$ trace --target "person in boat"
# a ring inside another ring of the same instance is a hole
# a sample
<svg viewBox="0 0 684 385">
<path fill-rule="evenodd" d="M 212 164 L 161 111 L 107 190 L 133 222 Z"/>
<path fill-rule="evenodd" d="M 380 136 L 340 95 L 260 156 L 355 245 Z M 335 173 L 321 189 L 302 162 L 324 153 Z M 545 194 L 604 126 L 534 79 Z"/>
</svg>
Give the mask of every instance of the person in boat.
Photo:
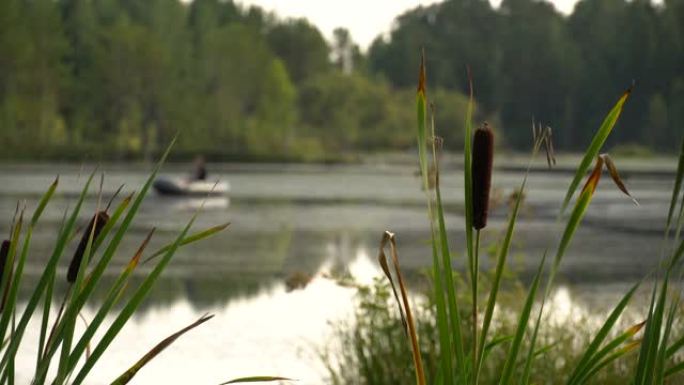
<svg viewBox="0 0 684 385">
<path fill-rule="evenodd" d="M 191 177 L 191 181 L 205 181 L 207 178 L 207 174 L 205 161 L 203 156 L 198 156 L 194 162 L 194 168 L 193 173 Z"/>
</svg>

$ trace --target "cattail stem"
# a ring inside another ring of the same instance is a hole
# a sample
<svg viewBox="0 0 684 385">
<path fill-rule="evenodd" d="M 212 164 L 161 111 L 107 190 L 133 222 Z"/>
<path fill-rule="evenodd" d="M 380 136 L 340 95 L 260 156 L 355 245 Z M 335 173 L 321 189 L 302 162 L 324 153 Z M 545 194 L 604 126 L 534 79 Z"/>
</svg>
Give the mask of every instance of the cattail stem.
<svg viewBox="0 0 684 385">
<path fill-rule="evenodd" d="M 480 230 L 478 229 L 475 236 L 474 259 L 472 275 L 472 323 L 473 321 L 472 330 L 472 342 L 473 346 L 472 350 L 473 354 L 473 366 L 474 370 L 473 377 L 473 384 L 477 384 L 479 374 L 476 368 L 477 364 L 478 350 L 478 286 L 479 266 Z"/>
</svg>

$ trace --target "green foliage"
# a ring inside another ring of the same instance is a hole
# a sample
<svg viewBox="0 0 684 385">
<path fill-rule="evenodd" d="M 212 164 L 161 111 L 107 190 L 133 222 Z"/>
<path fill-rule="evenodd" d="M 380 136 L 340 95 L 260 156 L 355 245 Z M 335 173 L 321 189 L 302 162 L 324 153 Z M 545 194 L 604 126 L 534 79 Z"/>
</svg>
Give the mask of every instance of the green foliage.
<svg viewBox="0 0 684 385">
<path fill-rule="evenodd" d="M 275 24 L 267 31 L 266 38 L 271 49 L 276 55 L 284 61 L 290 78 L 295 84 L 299 85 L 305 80 L 319 74 L 330 70 L 329 55 L 329 48 L 320 32 L 305 19 L 294 19 Z"/>
<path fill-rule="evenodd" d="M 0 126 L 0 142 L 6 158 L 137 158 L 152 159 L 175 133 L 181 131 L 175 156 L 194 156 L 198 151 L 217 159 L 296 159 L 309 161 L 335 158 L 361 150 L 404 149 L 413 145 L 411 130 L 403 123 L 407 117 L 404 105 L 411 92 L 394 88 L 383 80 L 364 75 L 364 59 L 347 30 L 338 30 L 334 44 L 329 45 L 316 28 L 304 19 L 280 20 L 256 7 L 244 8 L 230 1 L 200 0 L 186 3 L 176 0 L 153 0 L 138 3 L 118 0 L 39 0 L 32 2 L 9 0 L 0 4 Z M 463 104 L 457 92 L 440 92 L 438 103 L 444 103 L 445 120 L 459 120 Z"/>
<path fill-rule="evenodd" d="M 334 345 L 321 353 L 321 359 L 326 366 L 329 382 L 334 385 L 415 385 L 410 348 L 403 330 L 403 326 L 388 283 L 377 281 L 371 285 L 358 287 L 355 300 L 355 309 L 352 319 L 334 323 Z M 553 385 L 566 384 L 585 352 L 584 348 L 591 343 L 595 328 L 588 319 L 581 317 L 545 323 L 539 333 L 539 346 L 549 346 L 542 359 L 537 360 L 531 374 L 532 382 Z M 508 272 L 502 283 L 506 290 L 499 298 L 499 308 L 494 316 L 490 333 L 493 337 L 485 349 L 486 355 L 480 377 L 480 384 L 499 384 L 500 373 L 507 355 L 510 338 L 515 333 L 518 321 L 514 316 L 525 296 L 523 285 L 514 278 L 515 274 Z M 413 285 L 416 292 L 414 311 L 417 322 L 423 359 L 430 385 L 437 382 L 441 354 L 438 341 L 434 297 L 430 292 L 423 292 L 420 288 L 430 284 L 420 280 Z M 592 379 L 594 384 L 618 385 L 629 382 L 631 362 L 620 361 L 609 364 Z M 464 309 L 462 320 L 464 331 L 470 327 L 468 310 Z M 459 302 L 469 302 L 469 295 L 461 290 L 458 298 Z M 609 334 L 611 341 L 623 333 L 618 327 Z M 521 340 L 521 350 L 526 351 L 529 346 L 529 340 Z M 492 281 L 484 280 L 483 292 L 491 287 Z M 465 338 L 466 348 L 470 351 L 470 338 Z M 521 369 L 518 364 L 514 369 L 516 373 Z M 465 284 L 459 279 L 458 284 Z"/>
<path fill-rule="evenodd" d="M 177 131 L 183 130 L 174 156 L 189 157 L 199 152 L 216 159 L 340 159 L 357 151 L 402 150 L 413 145 L 404 106 L 412 97 L 415 55 L 422 46 L 431 52 L 429 88 L 437 110 L 436 124 L 454 135 L 446 135 L 446 149 L 459 151 L 464 143 L 458 132 L 465 111 L 467 82 L 463 69 L 470 65 L 477 88 L 478 117 L 486 118 L 497 127 L 506 146 L 521 149 L 526 146 L 531 118 L 552 125 L 558 150 L 581 150 L 605 112 L 600 108 L 614 97 L 616 89 L 636 81 L 637 92 L 622 129 L 606 144 L 643 143 L 654 149 L 675 152 L 684 118 L 684 57 L 681 0 L 668 0 L 660 7 L 648 2 L 631 2 L 624 0 L 582 0 L 567 18 L 558 13 L 550 3 L 527 0 L 508 0 L 496 10 L 486 1 L 454 0 L 411 10 L 398 17 L 390 36 L 376 39 L 367 53 L 362 52 L 347 29 L 337 29 L 329 43 L 307 19 L 280 19 L 256 7 L 244 7 L 232 1 L 206 0 L 152 0 L 140 2 L 117 0 L 5 0 L 0 5 L 0 141 L 4 158 L 116 158 L 154 158 Z"/>
<path fill-rule="evenodd" d="M 411 10 L 398 17 L 396 26 L 388 37 L 379 37 L 370 48 L 368 56 L 370 72 L 384 75 L 395 87 L 411 87 L 415 74 L 414 57 L 422 46 L 429 52 L 428 65 L 431 69 L 430 86 L 462 91 L 469 89 L 463 68 L 470 65 L 477 88 L 476 98 L 484 116 L 499 115 L 507 146 L 523 150 L 528 143 L 530 121 L 534 118 L 553 127 L 556 147 L 563 150 L 582 150 L 605 113 L 602 107 L 611 101 L 618 90 L 635 82 L 637 92 L 621 129 L 608 144 L 631 142 L 646 143 L 675 153 L 677 149 L 671 144 L 681 130 L 684 96 L 675 81 L 683 77 L 684 27 L 681 0 L 666 1 L 662 7 L 650 1 L 598 0 L 580 0 L 570 16 L 560 14 L 549 1 L 507 0 L 496 10 L 487 1 L 467 0 L 448 0 L 440 3 Z M 660 123 L 659 132 L 654 132 L 651 126 L 654 119 Z"/>
<path fill-rule="evenodd" d="M 334 325 L 334 338 L 340 345 L 338 350 L 329 349 L 321 352 L 321 356 L 327 367 L 331 385 L 356 384 L 360 385 L 403 384 L 415 384 L 415 380 L 410 348 L 406 341 L 402 320 L 395 304 L 389 284 L 377 279 L 373 285 L 359 287 L 356 295 L 354 317 L 347 321 L 341 321 Z M 430 303 L 425 302 L 413 307 L 417 320 L 422 354 L 428 374 L 434 373 L 439 360 L 434 308 Z M 433 383 L 432 377 L 428 376 L 428 383 Z"/>
<path fill-rule="evenodd" d="M 388 142 L 390 147 L 403 148 L 411 146 L 414 142 L 413 132 L 405 123 L 412 115 L 403 107 L 412 96 L 408 93 L 395 93 L 386 83 L 374 82 L 367 78 L 359 75 L 345 75 L 339 72 L 331 72 L 311 78 L 300 87 L 299 106 L 303 128 L 306 135 L 319 138 L 326 147 L 337 151 L 358 148 L 377 148 Z"/>
</svg>

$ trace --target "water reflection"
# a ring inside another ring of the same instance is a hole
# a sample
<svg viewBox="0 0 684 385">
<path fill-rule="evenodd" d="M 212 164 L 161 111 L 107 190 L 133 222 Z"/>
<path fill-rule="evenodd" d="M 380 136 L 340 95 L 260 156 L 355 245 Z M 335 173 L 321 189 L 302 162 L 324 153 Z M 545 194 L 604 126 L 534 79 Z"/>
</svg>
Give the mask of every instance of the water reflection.
<svg viewBox="0 0 684 385">
<path fill-rule="evenodd" d="M 228 208 L 231 200 L 227 197 L 223 196 L 200 198 L 194 197 L 169 197 L 159 196 L 158 198 L 160 205 L 165 205 L 169 207 L 166 209 L 172 212 L 195 211 L 201 208 L 205 210 L 224 210 Z"/>
<path fill-rule="evenodd" d="M 163 280 L 154 301 L 149 301 L 122 332 L 120 338 L 103 357 L 93 371 L 92 384 L 107 384 L 150 348 L 166 336 L 206 312 L 215 314 L 215 318 L 203 327 L 194 330 L 163 354 L 158 361 L 149 365 L 136 377 L 135 384 L 155 383 L 184 384 L 195 383 L 215 383 L 234 377 L 262 374 L 277 374 L 297 378 L 301 384 L 321 384 L 326 372 L 318 356 L 319 351 L 330 338 L 330 322 L 350 315 L 356 289 L 343 286 L 331 278 L 330 267 L 340 266 L 329 258 L 313 275 L 308 285 L 298 290 L 288 290 L 283 280 L 278 278 L 262 281 L 254 276 L 239 279 L 235 276 L 207 282 L 189 279 Z M 347 271 L 359 282 L 369 282 L 380 273 L 363 248 L 358 248 L 347 265 Z M 35 353 L 29 349 L 22 349 L 17 356 L 20 383 L 29 383 Z M 38 338 L 39 325 L 32 323 L 27 333 L 27 347 Z M 83 313 L 86 319 L 92 319 L 96 308 L 90 305 Z M 207 303 L 206 298 L 215 298 Z"/>
</svg>

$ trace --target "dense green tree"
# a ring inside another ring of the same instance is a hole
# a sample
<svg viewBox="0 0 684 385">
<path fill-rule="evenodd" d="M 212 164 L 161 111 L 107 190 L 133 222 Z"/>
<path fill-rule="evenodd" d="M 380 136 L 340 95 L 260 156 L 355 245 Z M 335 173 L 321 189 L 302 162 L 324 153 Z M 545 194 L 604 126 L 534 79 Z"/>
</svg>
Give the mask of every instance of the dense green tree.
<svg viewBox="0 0 684 385">
<path fill-rule="evenodd" d="M 283 60 L 290 78 L 295 84 L 299 84 L 306 79 L 330 69 L 329 54 L 329 47 L 320 32 L 305 19 L 292 19 L 276 25 L 269 29 L 266 37 L 272 51 Z"/>
<path fill-rule="evenodd" d="M 647 122 L 644 126 L 647 132 L 643 135 L 647 142 L 651 147 L 661 149 L 667 145 L 665 144 L 674 139 L 671 136 L 669 130 L 669 121 L 667 104 L 663 96 L 659 94 L 656 94 L 651 97 L 649 104 Z"/>
<path fill-rule="evenodd" d="M 66 48 L 59 12 L 55 2 L 48 0 L 24 1 L 10 0 L 3 2 L 0 11 L 1 16 L 0 39 L 0 81 L 0 121 L 3 127 L 4 137 L 9 148 L 19 153 L 35 149 L 44 149 L 51 146 L 63 144 L 67 139 L 67 130 L 60 112 L 59 97 L 65 77 L 64 69 L 61 63 L 61 58 Z"/>
<path fill-rule="evenodd" d="M 505 16 L 501 24 L 506 33 L 502 38 L 502 65 L 499 74 L 501 79 L 498 93 L 501 118 L 504 123 L 502 130 L 509 143 L 522 148 L 531 143 L 530 132 L 531 123 L 533 119 L 552 126 L 560 139 L 571 140 L 574 126 L 571 116 L 566 116 L 565 111 L 572 103 L 571 96 L 576 76 L 576 55 L 575 48 L 568 36 L 563 18 L 558 14 L 550 3 L 531 0 L 503 0 L 500 12 Z"/>
<path fill-rule="evenodd" d="M 369 65 L 372 71 L 384 73 L 395 86 L 414 87 L 416 79 L 416 63 L 422 47 L 427 53 L 428 81 L 430 85 L 463 91 L 467 89 L 466 67 L 471 66 L 477 93 L 477 97 L 487 111 L 496 109 L 496 94 L 498 90 L 496 82 L 496 73 L 501 57 L 501 53 L 497 37 L 503 32 L 498 30 L 499 17 L 486 0 L 452 0 L 427 7 L 420 7 L 397 18 L 396 27 L 390 34 L 389 40 L 377 39 L 371 47 L 369 54 Z"/>
<path fill-rule="evenodd" d="M 321 139 L 326 148 L 341 151 L 357 148 L 374 148 L 386 144 L 403 147 L 413 144 L 413 129 L 406 123 L 412 113 L 401 104 L 393 103 L 396 95 L 392 95 L 390 88 L 385 84 L 373 82 L 367 78 L 359 75 L 346 75 L 339 72 L 331 72 L 311 79 L 304 84 L 300 90 L 299 105 L 303 124 Z M 412 95 L 404 94 L 404 103 L 411 103 Z"/>
</svg>

